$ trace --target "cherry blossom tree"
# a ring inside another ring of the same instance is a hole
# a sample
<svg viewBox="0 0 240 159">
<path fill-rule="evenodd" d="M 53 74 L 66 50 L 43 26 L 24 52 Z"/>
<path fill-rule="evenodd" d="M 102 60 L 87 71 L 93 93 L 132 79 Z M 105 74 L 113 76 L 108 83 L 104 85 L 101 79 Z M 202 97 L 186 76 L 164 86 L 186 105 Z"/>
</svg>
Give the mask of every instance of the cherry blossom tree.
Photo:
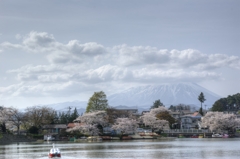
<svg viewBox="0 0 240 159">
<path fill-rule="evenodd" d="M 95 123 L 94 125 L 88 124 L 75 123 L 75 127 L 72 128 L 67 130 L 67 132 L 79 132 L 86 135 L 91 136 L 95 136 L 99 134 L 100 133 L 98 127 L 97 129 L 97 125 Z"/>
<path fill-rule="evenodd" d="M 150 110 L 150 113 L 154 115 L 156 115 L 162 112 L 169 112 L 167 113 L 171 112 L 171 111 L 167 109 L 163 106 L 160 106 L 160 107 L 153 109 Z"/>
<path fill-rule="evenodd" d="M 131 134 L 135 133 L 138 126 L 138 124 L 136 120 L 135 119 L 125 118 L 117 118 L 113 126 L 112 125 L 112 129 L 117 130 L 115 131 L 119 131 L 121 132 L 121 136 L 124 135 Z"/>
<path fill-rule="evenodd" d="M 89 125 L 93 125 L 95 124 L 103 126 L 106 126 L 108 124 L 107 121 L 108 117 L 106 111 L 95 111 L 97 112 L 86 113 L 74 120 L 74 122 L 79 122 L 84 123 Z"/>
<path fill-rule="evenodd" d="M 75 124 L 75 127 L 67 130 L 68 132 L 79 131 L 81 133 L 88 135 L 97 135 L 99 134 L 101 129 L 108 124 L 107 121 L 107 115 L 106 111 L 95 111 L 97 112 L 86 113 L 82 116 L 80 116 L 76 119 L 74 120 Z"/>
<path fill-rule="evenodd" d="M 207 112 L 207 113 L 203 118 L 202 116 L 202 121 L 201 125 L 202 127 L 206 127 L 210 129 L 210 131 L 214 132 L 212 131 L 220 132 L 224 130 L 230 130 L 240 125 L 240 119 L 238 119 L 236 115 L 232 114 L 225 114 L 222 112 Z"/>
<path fill-rule="evenodd" d="M 156 115 L 162 112 L 169 112 L 169 110 L 168 110 L 164 107 L 159 107 L 154 109 L 153 110 L 152 108 L 150 112 L 146 113 L 140 118 L 145 125 L 145 126 L 149 126 L 152 130 L 153 131 L 161 131 L 165 129 L 169 129 L 169 125 L 168 121 L 164 120 L 161 120 L 156 117 Z"/>
<path fill-rule="evenodd" d="M 0 127 L 2 132 L 6 132 L 7 129 L 6 124 L 8 116 L 7 117 L 8 108 L 4 107 L 5 106 L 0 106 Z"/>
</svg>

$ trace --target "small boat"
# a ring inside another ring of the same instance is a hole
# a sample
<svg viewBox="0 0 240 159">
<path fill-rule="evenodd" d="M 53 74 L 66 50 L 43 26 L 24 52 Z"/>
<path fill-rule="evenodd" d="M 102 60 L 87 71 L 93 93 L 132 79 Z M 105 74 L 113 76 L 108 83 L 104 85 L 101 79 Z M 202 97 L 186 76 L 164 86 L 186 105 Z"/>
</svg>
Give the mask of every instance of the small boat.
<svg viewBox="0 0 240 159">
<path fill-rule="evenodd" d="M 204 138 L 204 135 L 203 134 L 199 134 L 198 138 Z"/>
<path fill-rule="evenodd" d="M 195 134 L 192 136 L 190 137 L 192 138 L 199 138 L 199 136 Z"/>
<path fill-rule="evenodd" d="M 224 135 L 218 134 L 212 134 L 212 138 L 222 138 L 223 136 Z"/>
<path fill-rule="evenodd" d="M 179 134 L 178 138 L 185 138 L 185 136 L 183 134 Z"/>
<path fill-rule="evenodd" d="M 225 134 L 221 137 L 226 138 L 230 137 L 229 136 L 228 134 Z"/>
<path fill-rule="evenodd" d="M 55 138 L 51 136 L 48 136 L 47 139 L 47 141 L 51 141 L 55 140 Z"/>
<path fill-rule="evenodd" d="M 102 138 L 98 136 L 91 136 L 87 138 L 87 141 L 102 141 Z"/>
<path fill-rule="evenodd" d="M 59 149 L 60 148 L 55 148 L 55 146 L 53 143 L 53 148 L 51 148 L 49 153 L 48 156 L 50 158 L 56 158 L 54 157 L 59 158 L 61 157 L 61 153 Z"/>
</svg>

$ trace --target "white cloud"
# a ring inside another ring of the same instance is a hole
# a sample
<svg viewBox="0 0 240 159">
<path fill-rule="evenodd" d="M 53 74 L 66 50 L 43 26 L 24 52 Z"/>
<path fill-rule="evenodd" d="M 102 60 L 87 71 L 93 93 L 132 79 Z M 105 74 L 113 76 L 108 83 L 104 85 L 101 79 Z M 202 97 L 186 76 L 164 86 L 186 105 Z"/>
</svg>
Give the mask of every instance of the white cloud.
<svg viewBox="0 0 240 159">
<path fill-rule="evenodd" d="M 55 47 L 57 43 L 54 38 L 53 35 L 49 34 L 45 32 L 36 32 L 32 31 L 25 37 L 24 38 L 22 43 L 24 44 L 22 45 L 26 47 L 24 48 L 30 51 L 34 51 L 34 52 L 38 50 L 41 51 L 50 51 Z"/>
<path fill-rule="evenodd" d="M 218 80 L 223 78 L 220 69 L 227 68 L 240 69 L 240 60 L 238 56 L 230 56 L 222 54 L 205 54 L 197 50 L 192 49 L 180 50 L 168 50 L 147 46 L 133 46 L 121 45 L 110 47 L 106 47 L 95 42 L 81 43 L 77 40 L 72 40 L 65 44 L 57 41 L 54 36 L 45 32 L 31 32 L 22 38 L 22 43 L 18 44 L 13 44 L 9 42 L 0 43 L 0 49 L 5 50 L 1 53 L 6 53 L 9 49 L 20 49 L 24 51 L 35 53 L 40 53 L 44 52 L 46 56 L 48 64 L 41 65 L 37 64 L 26 65 L 19 68 L 8 70 L 8 73 L 14 74 L 19 83 L 0 88 L 0 92 L 1 96 L 7 96 L 11 95 L 16 96 L 59 96 L 61 95 L 70 96 L 77 93 L 82 90 L 96 90 L 114 88 L 124 84 L 135 83 L 143 84 L 148 83 L 157 83 L 165 81 L 193 81 Z"/>
<path fill-rule="evenodd" d="M 118 55 L 117 60 L 118 58 L 118 63 L 123 66 L 132 66 L 137 65 L 150 64 L 150 65 L 155 63 L 159 64 L 163 64 L 167 63 L 170 59 L 169 58 L 168 51 L 166 50 L 157 50 L 157 48 L 148 46 L 147 47 L 139 46 L 128 47 L 127 45 L 120 45 L 122 46 L 117 46 L 113 47 L 113 50 L 117 52 Z"/>
</svg>

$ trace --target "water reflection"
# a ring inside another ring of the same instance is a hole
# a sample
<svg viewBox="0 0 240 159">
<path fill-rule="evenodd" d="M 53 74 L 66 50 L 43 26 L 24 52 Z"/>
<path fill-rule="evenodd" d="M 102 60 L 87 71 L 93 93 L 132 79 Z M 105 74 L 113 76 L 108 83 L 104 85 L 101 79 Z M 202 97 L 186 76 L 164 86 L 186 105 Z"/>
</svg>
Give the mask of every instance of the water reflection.
<svg viewBox="0 0 240 159">
<path fill-rule="evenodd" d="M 146 159 L 163 158 L 180 159 L 178 158 L 185 159 L 191 158 L 198 159 L 223 159 L 228 158 L 235 159 L 239 158 L 240 154 L 240 150 L 239 146 L 240 142 L 240 139 L 236 138 L 222 139 L 189 139 L 178 139 L 170 141 L 152 140 L 145 140 L 123 141 L 110 141 L 98 143 L 85 143 L 63 142 L 55 142 L 56 147 L 60 148 L 62 155 L 62 159 L 90 158 L 92 159 L 107 158 L 127 158 Z M 21 159 L 28 159 L 32 158 L 41 159 L 46 159 L 49 151 L 52 146 L 52 143 L 43 142 L 45 143 L 22 143 L 6 145 L 0 145 L 0 159 L 10 159 L 14 158 Z"/>
</svg>

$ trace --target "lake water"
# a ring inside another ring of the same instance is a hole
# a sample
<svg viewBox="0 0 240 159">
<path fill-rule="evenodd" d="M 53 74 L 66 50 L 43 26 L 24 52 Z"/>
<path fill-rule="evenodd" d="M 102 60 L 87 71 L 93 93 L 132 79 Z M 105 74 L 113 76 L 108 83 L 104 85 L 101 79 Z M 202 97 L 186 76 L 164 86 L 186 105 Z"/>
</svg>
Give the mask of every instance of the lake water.
<svg viewBox="0 0 240 159">
<path fill-rule="evenodd" d="M 62 159 L 85 159 L 89 158 L 94 159 L 104 159 L 115 158 L 122 159 L 120 158 L 129 159 L 153 159 L 157 158 L 166 159 L 240 159 L 240 138 L 177 138 L 173 140 L 140 140 L 118 141 L 89 142 L 73 143 L 75 142 L 55 142 L 56 147 L 61 148 Z M 43 143 L 20 143 L 5 145 L 0 145 L 0 159 L 47 159 L 48 152 L 52 146 L 52 143 L 45 142 Z"/>
</svg>

